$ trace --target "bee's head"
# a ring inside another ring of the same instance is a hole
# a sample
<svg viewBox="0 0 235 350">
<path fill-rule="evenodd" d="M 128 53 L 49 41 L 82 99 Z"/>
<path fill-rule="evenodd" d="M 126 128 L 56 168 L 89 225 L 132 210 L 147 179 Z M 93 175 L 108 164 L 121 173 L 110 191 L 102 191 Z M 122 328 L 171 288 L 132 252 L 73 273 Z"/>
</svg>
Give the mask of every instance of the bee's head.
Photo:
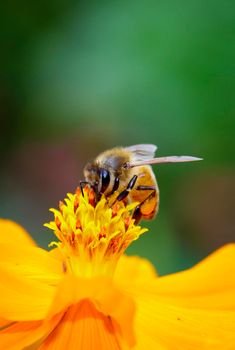
<svg viewBox="0 0 235 350">
<path fill-rule="evenodd" d="M 95 163 L 89 163 L 85 166 L 84 170 L 84 174 L 86 181 L 87 181 L 93 186 L 97 186 L 100 180 L 100 173 L 98 165 Z"/>
<path fill-rule="evenodd" d="M 105 191 L 108 187 L 110 182 L 110 174 L 108 170 L 100 167 L 97 163 L 89 163 L 85 166 L 84 170 L 84 174 L 86 181 L 88 181 L 95 190 L 95 192 L 97 192 L 101 194 L 105 192 Z"/>
</svg>

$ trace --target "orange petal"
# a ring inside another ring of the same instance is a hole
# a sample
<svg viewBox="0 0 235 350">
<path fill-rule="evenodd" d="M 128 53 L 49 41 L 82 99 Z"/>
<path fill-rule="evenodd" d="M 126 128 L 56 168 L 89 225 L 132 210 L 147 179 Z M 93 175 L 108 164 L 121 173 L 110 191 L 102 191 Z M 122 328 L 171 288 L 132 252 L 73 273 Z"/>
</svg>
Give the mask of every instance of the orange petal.
<svg viewBox="0 0 235 350">
<path fill-rule="evenodd" d="M 8 325 L 10 323 L 9 320 L 7 320 L 3 318 L 0 317 L 0 330 L 4 327 Z"/>
<path fill-rule="evenodd" d="M 71 275 L 67 275 L 62 281 L 59 287 L 55 298 L 47 316 L 49 319 L 53 315 L 63 311 L 72 305 L 78 303 L 82 300 L 87 299 L 91 300 L 99 312 L 101 312 L 105 315 L 110 315 L 120 327 L 120 332 L 123 338 L 128 344 L 133 345 L 135 341 L 133 331 L 133 322 L 135 307 L 132 299 L 124 294 L 115 287 L 111 279 L 102 277 L 98 277 L 91 279 L 78 278 L 78 277 Z"/>
<path fill-rule="evenodd" d="M 61 315 L 58 315 L 48 322 L 38 321 L 34 321 L 18 322 L 14 323 L 0 332 L 0 349 L 15 350 L 24 349 L 28 348 L 29 345 L 31 349 L 31 345 L 39 341 L 47 336 L 56 326 L 61 319 Z M 32 347 L 32 349 L 36 349 L 39 347 Z"/>
<path fill-rule="evenodd" d="M 194 267 L 185 271 L 159 278 L 156 285 L 159 294 L 179 296 L 181 297 L 186 296 L 196 296 L 225 291 L 234 290 L 235 288 L 235 244 L 229 244 L 218 250 L 202 261 Z"/>
<path fill-rule="evenodd" d="M 59 324 L 39 348 L 39 350 L 74 350 L 81 349 L 92 350 L 97 349 L 117 350 L 124 349 L 120 343 L 113 325 L 111 318 L 98 311 L 90 301 L 86 299 L 77 304 L 70 306 Z"/>
<path fill-rule="evenodd" d="M 62 274 L 63 270 L 62 262 L 55 258 L 47 251 L 43 249 L 33 246 L 21 246 L 14 244 L 0 244 L 0 249 L 1 255 L 0 264 L 0 268 L 6 269 L 9 273 L 12 272 L 22 278 L 29 280 L 36 280 L 37 282 L 48 283 L 56 285 L 60 279 Z M 0 278 L 1 281 L 1 275 Z"/>
<path fill-rule="evenodd" d="M 12 221 L 5 219 L 0 219 L 0 242 L 2 243 L 13 244 L 11 243 L 17 244 L 20 246 L 34 246 L 36 245 L 34 241 L 28 233 L 18 224 Z"/>
<path fill-rule="evenodd" d="M 1 284 L 0 293 L 0 316 L 8 320 L 37 320 L 43 318 L 46 314 L 55 294 L 57 285 L 61 278 L 62 274 L 62 263 L 53 257 L 45 250 L 32 246 L 21 247 L 16 245 L 0 244 L 1 257 L 0 264 L 0 280 Z"/>
<path fill-rule="evenodd" d="M 58 248 L 54 248 L 50 250 L 49 253 L 52 257 L 59 260 L 63 260 L 63 255 L 61 249 Z"/>
<path fill-rule="evenodd" d="M 123 255 L 119 260 L 116 268 L 115 275 L 114 277 L 116 281 L 128 280 L 132 282 L 137 281 L 151 280 L 156 278 L 157 277 L 157 273 L 154 266 L 146 259 L 138 257 L 139 256 L 131 256 Z"/>
<path fill-rule="evenodd" d="M 54 297 L 55 291 L 56 291 L 55 287 L 45 284 L 36 282 L 36 281 L 19 278 L 18 274 L 14 273 L 11 270 L 10 272 L 0 266 L 0 279 L 1 283 L 0 294 L 0 314 L 1 318 L 14 321 L 17 320 L 36 320 L 43 319 L 46 315 L 48 311 L 50 305 Z"/>
<path fill-rule="evenodd" d="M 235 313 L 230 311 L 212 310 L 204 310 L 180 307 L 165 303 L 156 296 L 143 295 L 139 294 L 136 298 L 137 311 L 135 320 L 135 324 L 137 343 L 135 350 L 140 350 L 145 349 L 152 350 L 156 349 L 179 350 L 183 349 L 192 350 L 204 349 L 211 350 L 235 349 Z"/>
<path fill-rule="evenodd" d="M 137 281 L 131 284 L 124 280 L 122 286 L 125 290 L 127 294 L 131 296 L 135 302 L 137 308 L 135 320 L 135 327 L 137 339 L 137 345 L 134 349 L 165 349 L 179 350 L 183 349 L 192 350 L 200 349 L 227 350 L 235 349 L 235 249 L 234 245 L 228 245 L 213 254 L 192 269 L 174 275 L 153 279 L 144 283 Z"/>
<path fill-rule="evenodd" d="M 118 285 L 132 295 L 133 290 L 137 289 L 143 293 L 158 295 L 158 298 L 164 299 L 165 301 L 170 300 L 178 305 L 197 308 L 197 307 L 215 309 L 235 309 L 235 245 L 230 244 L 220 249 L 191 269 L 178 273 L 154 279 L 147 280 L 143 283 L 137 280 L 130 280 L 122 279 L 117 281 Z"/>
</svg>

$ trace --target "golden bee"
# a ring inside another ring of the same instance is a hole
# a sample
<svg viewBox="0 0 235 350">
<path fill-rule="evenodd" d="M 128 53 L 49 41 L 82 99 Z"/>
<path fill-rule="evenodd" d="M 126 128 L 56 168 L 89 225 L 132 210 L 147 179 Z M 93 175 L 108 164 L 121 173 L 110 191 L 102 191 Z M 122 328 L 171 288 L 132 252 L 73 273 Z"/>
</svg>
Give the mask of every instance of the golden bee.
<svg viewBox="0 0 235 350">
<path fill-rule="evenodd" d="M 200 160 L 201 158 L 186 156 L 177 156 L 161 157 L 155 158 L 156 145 L 150 144 L 139 144 L 128 147 L 117 147 L 106 151 L 102 153 L 92 162 L 87 164 L 84 169 L 85 181 L 80 182 L 81 190 L 84 183 L 88 183 L 94 190 L 98 198 L 104 194 L 107 198 L 117 192 L 118 194 L 115 201 L 127 200 L 130 202 L 139 202 L 139 204 L 135 209 L 133 216 L 138 223 L 141 219 L 150 220 L 157 214 L 159 206 L 159 188 L 153 171 L 151 165 L 155 164 L 173 162 L 184 162 Z"/>
</svg>

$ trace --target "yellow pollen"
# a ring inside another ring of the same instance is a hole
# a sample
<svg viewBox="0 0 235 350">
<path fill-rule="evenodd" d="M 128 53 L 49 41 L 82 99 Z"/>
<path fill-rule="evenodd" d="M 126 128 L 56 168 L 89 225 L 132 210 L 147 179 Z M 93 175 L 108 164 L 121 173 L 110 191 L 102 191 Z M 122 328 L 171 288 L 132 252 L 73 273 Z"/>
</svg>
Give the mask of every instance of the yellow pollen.
<svg viewBox="0 0 235 350">
<path fill-rule="evenodd" d="M 121 201 L 111 205 L 112 199 L 103 197 L 97 202 L 94 190 L 87 186 L 83 189 L 84 197 L 78 188 L 74 194 L 69 193 L 64 201 L 59 203 L 59 210 L 54 209 L 50 209 L 54 214 L 54 221 L 44 225 L 53 230 L 59 241 L 50 243 L 50 245 L 56 245 L 61 251 L 63 258 L 63 271 L 70 272 L 82 276 L 89 277 L 97 275 L 112 275 L 119 257 L 123 254 L 127 247 L 143 233 L 148 230 L 135 225 L 135 221 L 132 217 L 133 211 L 139 203 L 132 203 L 128 205 Z"/>
</svg>

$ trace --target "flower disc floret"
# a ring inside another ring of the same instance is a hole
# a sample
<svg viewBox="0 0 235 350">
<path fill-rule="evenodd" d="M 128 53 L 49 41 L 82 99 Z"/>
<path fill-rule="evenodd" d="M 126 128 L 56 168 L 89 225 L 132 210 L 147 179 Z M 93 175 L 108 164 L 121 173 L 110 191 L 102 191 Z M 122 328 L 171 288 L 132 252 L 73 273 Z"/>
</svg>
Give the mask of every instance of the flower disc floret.
<svg viewBox="0 0 235 350">
<path fill-rule="evenodd" d="M 59 241 L 51 243 L 57 245 L 64 257 L 65 270 L 71 270 L 79 275 L 88 276 L 99 274 L 103 274 L 108 275 L 113 274 L 117 261 L 132 241 L 138 239 L 141 234 L 148 230 L 139 226 L 135 225 L 135 221 L 132 217 L 133 211 L 138 203 L 127 204 L 123 201 L 116 201 L 114 196 L 107 198 L 103 195 L 98 202 L 93 190 L 88 186 L 84 188 L 83 193 L 78 188 L 74 194 L 69 193 L 64 201 L 59 203 L 59 210 L 54 209 L 50 209 L 54 214 L 54 221 L 44 225 L 53 230 Z"/>
</svg>

